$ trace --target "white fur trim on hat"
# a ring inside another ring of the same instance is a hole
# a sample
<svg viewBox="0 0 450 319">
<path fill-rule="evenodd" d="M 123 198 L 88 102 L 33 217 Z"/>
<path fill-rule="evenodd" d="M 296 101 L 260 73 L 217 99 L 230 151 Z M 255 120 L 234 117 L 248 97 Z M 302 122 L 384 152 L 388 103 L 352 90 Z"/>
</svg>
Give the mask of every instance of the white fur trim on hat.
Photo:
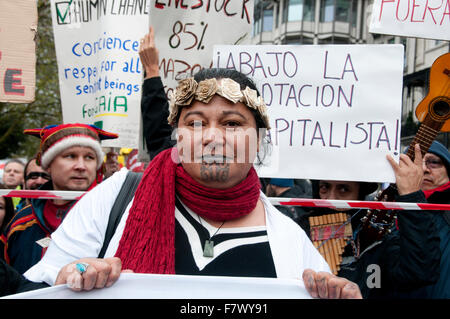
<svg viewBox="0 0 450 319">
<path fill-rule="evenodd" d="M 103 161 L 104 155 L 99 142 L 92 138 L 87 136 L 77 135 L 73 135 L 62 138 L 48 148 L 41 156 L 41 167 L 46 170 L 50 164 L 55 157 L 62 152 L 67 149 L 74 146 L 79 146 L 88 147 L 94 150 L 97 156 L 97 171 L 101 166 Z"/>
</svg>

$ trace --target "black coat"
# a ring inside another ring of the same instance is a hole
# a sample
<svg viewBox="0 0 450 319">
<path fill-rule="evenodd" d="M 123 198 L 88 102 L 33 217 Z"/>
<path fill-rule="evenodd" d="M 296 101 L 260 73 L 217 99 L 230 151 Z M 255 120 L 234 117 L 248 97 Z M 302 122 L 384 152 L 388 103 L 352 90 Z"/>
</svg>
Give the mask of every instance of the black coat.
<svg viewBox="0 0 450 319">
<path fill-rule="evenodd" d="M 285 215 L 291 218 L 305 230 L 309 237 L 309 223 L 308 221 L 309 211 L 299 206 L 281 206 L 274 206 Z M 289 189 L 278 196 L 278 197 L 291 198 L 305 198 L 311 196 L 306 196 L 305 191 L 300 188 L 299 186 L 295 185 Z"/>
<path fill-rule="evenodd" d="M 371 248 L 366 249 L 360 256 L 351 263 L 342 267 L 338 275 L 346 278 L 357 283 L 360 288 L 364 298 L 385 298 L 395 295 L 395 292 L 407 292 L 438 281 L 440 270 L 439 264 L 440 260 L 439 239 L 433 219 L 433 213 L 429 211 L 414 211 L 402 210 L 397 213 L 398 228 L 395 228 L 391 234 L 387 235 L 380 241 L 373 244 Z M 397 202 L 426 202 L 423 192 L 419 191 L 414 193 L 398 197 Z"/>
<path fill-rule="evenodd" d="M 160 77 L 154 77 L 145 80 L 143 84 L 143 92 L 141 100 L 141 111 L 143 119 L 143 134 L 150 157 L 152 159 L 160 152 L 175 145 L 176 140 L 171 140 L 172 130 L 173 130 L 172 126 L 168 124 L 169 109 L 168 102 L 161 79 Z"/>
<path fill-rule="evenodd" d="M 0 296 L 5 296 L 18 293 L 41 288 L 50 287 L 44 283 L 36 283 L 28 280 L 24 277 L 12 267 L 6 264 L 4 260 L 0 259 Z"/>
</svg>

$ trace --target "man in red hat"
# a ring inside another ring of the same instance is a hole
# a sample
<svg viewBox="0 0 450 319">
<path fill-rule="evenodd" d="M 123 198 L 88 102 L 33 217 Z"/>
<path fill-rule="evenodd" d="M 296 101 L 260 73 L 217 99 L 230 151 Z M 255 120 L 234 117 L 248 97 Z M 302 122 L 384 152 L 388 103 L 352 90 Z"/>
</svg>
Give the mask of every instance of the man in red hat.
<svg viewBox="0 0 450 319">
<path fill-rule="evenodd" d="M 40 149 L 37 158 L 37 162 L 52 178 L 39 189 L 43 190 L 86 191 L 92 189 L 100 180 L 96 177 L 101 177 L 102 170 L 103 154 L 100 144 L 100 140 L 118 138 L 118 135 L 104 131 L 92 125 L 75 123 L 71 124 L 52 125 L 39 129 L 33 129 L 25 130 L 24 133 L 41 138 Z M 75 200 L 49 199 L 32 199 L 31 204 L 18 212 L 0 237 L 0 256 L 22 274 L 40 260 L 49 244 L 51 235 L 61 223 L 70 209 L 77 202 Z"/>
</svg>

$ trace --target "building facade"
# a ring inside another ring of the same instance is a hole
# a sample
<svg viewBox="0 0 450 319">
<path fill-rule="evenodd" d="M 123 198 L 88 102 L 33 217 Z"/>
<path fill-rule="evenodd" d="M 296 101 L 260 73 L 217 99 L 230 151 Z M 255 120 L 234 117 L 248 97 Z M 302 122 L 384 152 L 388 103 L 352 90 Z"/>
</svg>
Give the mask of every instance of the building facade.
<svg viewBox="0 0 450 319">
<path fill-rule="evenodd" d="M 393 43 L 402 44 L 405 50 L 402 113 L 402 145 L 407 147 L 414 136 L 419 124 L 414 114 L 415 108 L 428 92 L 429 74 L 430 67 L 436 58 L 445 53 L 450 52 L 450 41 L 444 41 L 376 34 L 368 32 L 370 18 L 373 0 L 255 0 L 254 15 L 254 24 L 251 44 L 384 44 Z M 440 133 L 437 139 L 450 148 L 450 133 Z"/>
</svg>

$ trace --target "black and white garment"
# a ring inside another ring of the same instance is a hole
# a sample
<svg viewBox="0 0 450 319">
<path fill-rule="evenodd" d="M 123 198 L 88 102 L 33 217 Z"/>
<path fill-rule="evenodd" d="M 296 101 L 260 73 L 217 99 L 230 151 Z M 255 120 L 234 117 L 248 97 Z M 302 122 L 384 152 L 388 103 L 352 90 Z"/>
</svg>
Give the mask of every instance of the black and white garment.
<svg viewBox="0 0 450 319">
<path fill-rule="evenodd" d="M 176 274 L 193 275 L 261 277 L 276 277 L 276 272 L 268 239 L 266 226 L 260 226 L 229 228 L 217 228 L 209 224 L 178 200 L 176 200 L 176 206 L 175 215 L 176 219 L 175 234 L 175 270 Z M 207 239 L 214 240 L 214 257 L 203 257 L 204 244 Z"/>
</svg>

